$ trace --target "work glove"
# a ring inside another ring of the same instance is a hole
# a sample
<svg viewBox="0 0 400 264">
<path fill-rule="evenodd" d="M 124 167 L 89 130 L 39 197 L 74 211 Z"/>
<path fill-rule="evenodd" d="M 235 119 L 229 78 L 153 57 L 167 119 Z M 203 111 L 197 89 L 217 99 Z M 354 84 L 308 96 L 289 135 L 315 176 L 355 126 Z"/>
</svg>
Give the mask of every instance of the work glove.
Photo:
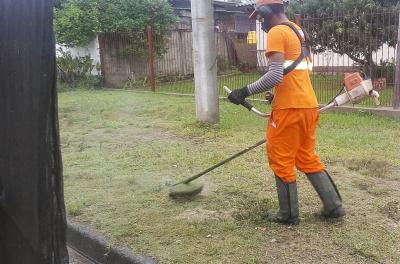
<svg viewBox="0 0 400 264">
<path fill-rule="evenodd" d="M 231 102 L 237 105 L 245 103 L 244 102 L 246 97 L 250 96 L 250 94 L 248 90 L 247 86 L 242 88 L 234 90 L 229 94 L 228 99 Z"/>
<path fill-rule="evenodd" d="M 272 92 L 268 91 L 265 96 L 265 98 L 268 104 L 272 104 L 272 103 L 274 99 L 274 94 Z"/>
</svg>

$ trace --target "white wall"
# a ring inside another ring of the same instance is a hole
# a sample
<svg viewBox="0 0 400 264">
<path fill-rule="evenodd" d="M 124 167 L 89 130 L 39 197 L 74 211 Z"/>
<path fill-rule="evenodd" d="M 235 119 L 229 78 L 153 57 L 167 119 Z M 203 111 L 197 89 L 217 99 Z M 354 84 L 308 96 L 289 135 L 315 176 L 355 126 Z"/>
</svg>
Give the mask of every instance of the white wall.
<svg viewBox="0 0 400 264">
<path fill-rule="evenodd" d="M 314 54 L 313 58 L 313 62 L 314 66 L 327 66 L 325 67 L 334 66 L 332 67 L 339 66 L 352 66 L 358 64 L 355 62 L 346 55 L 342 55 L 335 53 L 332 51 L 327 51 L 319 54 Z M 373 54 L 373 60 L 379 65 L 382 59 L 384 61 L 394 59 L 396 52 L 395 48 L 390 47 L 385 44 L 378 51 Z"/>
<path fill-rule="evenodd" d="M 79 57 L 90 56 L 91 59 L 93 59 L 93 65 L 96 65 L 98 62 L 100 65 L 100 60 L 99 43 L 97 35 L 96 38 L 89 43 L 86 47 L 78 47 L 68 48 L 62 45 L 56 44 L 57 54 L 57 56 L 60 56 L 60 51 L 59 53 L 58 49 L 61 48 L 65 51 L 70 51 L 73 57 Z M 94 67 L 92 71 L 92 75 L 97 75 L 101 73 L 97 71 L 96 67 Z"/>
<path fill-rule="evenodd" d="M 267 65 L 267 60 L 265 55 L 265 51 L 267 46 L 267 35 L 261 28 L 261 23 L 258 19 L 256 22 L 256 26 L 257 46 L 257 58 L 258 64 L 257 66 L 261 68 L 265 68 Z"/>
</svg>

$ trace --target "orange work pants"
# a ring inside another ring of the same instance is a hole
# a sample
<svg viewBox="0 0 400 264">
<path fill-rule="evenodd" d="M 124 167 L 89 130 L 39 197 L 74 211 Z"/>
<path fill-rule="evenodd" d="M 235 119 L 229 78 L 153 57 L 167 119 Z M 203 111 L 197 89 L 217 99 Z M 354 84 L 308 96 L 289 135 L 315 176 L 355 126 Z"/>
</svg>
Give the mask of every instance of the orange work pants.
<svg viewBox="0 0 400 264">
<path fill-rule="evenodd" d="M 317 108 L 305 109 L 301 109 L 286 109 L 273 111 L 268 124 L 267 131 L 267 154 L 270 167 L 276 175 L 286 183 L 291 183 L 296 181 L 296 176 L 295 167 L 304 173 L 311 173 L 323 171 L 326 168 L 315 151 L 316 135 L 316 130 L 319 118 L 319 114 Z"/>
</svg>

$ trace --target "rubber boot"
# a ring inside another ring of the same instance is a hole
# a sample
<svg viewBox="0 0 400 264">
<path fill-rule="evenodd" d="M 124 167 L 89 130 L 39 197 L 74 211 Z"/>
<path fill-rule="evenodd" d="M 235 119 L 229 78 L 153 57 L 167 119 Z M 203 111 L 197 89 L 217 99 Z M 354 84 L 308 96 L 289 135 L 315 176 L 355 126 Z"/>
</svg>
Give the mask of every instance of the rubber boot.
<svg viewBox="0 0 400 264">
<path fill-rule="evenodd" d="M 342 205 L 342 200 L 340 194 L 337 189 L 337 188 L 329 174 L 325 171 L 314 173 L 308 173 L 306 174 L 309 180 L 318 194 L 323 204 L 323 208 L 321 211 L 321 216 L 329 218 L 339 218 L 345 215 L 345 211 Z"/>
<path fill-rule="evenodd" d="M 297 187 L 296 182 L 288 184 L 284 183 L 280 178 L 276 176 L 276 184 L 278 196 L 280 210 L 277 212 L 268 212 L 267 219 L 270 221 L 279 223 L 296 225 L 300 223 L 299 216 L 298 200 L 297 191 Z"/>
</svg>

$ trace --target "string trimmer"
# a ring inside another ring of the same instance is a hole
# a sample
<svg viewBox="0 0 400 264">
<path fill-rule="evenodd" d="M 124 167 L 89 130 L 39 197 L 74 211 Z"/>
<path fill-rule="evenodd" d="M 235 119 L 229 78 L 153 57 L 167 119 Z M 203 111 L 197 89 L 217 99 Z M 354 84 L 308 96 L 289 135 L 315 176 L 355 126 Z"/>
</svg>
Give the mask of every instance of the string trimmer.
<svg viewBox="0 0 400 264">
<path fill-rule="evenodd" d="M 344 93 L 337 96 L 329 103 L 325 106 L 319 109 L 320 113 L 327 111 L 338 106 L 351 102 L 354 104 L 359 102 L 363 99 L 368 96 L 372 97 L 377 105 L 379 104 L 379 93 L 373 90 L 372 80 L 368 79 L 363 79 L 359 73 L 346 74 L 345 81 Z M 200 193 L 203 189 L 204 185 L 199 183 L 193 183 L 193 181 L 214 170 L 229 162 L 234 159 L 239 157 L 267 142 L 263 139 L 255 144 L 246 148 L 209 168 L 193 176 L 175 184 L 171 188 L 169 195 L 172 199 L 183 198 L 191 198 Z M 271 116 L 270 114 L 264 113 L 258 110 L 245 100 L 242 105 L 250 111 L 263 118 Z M 224 89 L 229 96 L 231 90 L 225 86 Z"/>
</svg>

